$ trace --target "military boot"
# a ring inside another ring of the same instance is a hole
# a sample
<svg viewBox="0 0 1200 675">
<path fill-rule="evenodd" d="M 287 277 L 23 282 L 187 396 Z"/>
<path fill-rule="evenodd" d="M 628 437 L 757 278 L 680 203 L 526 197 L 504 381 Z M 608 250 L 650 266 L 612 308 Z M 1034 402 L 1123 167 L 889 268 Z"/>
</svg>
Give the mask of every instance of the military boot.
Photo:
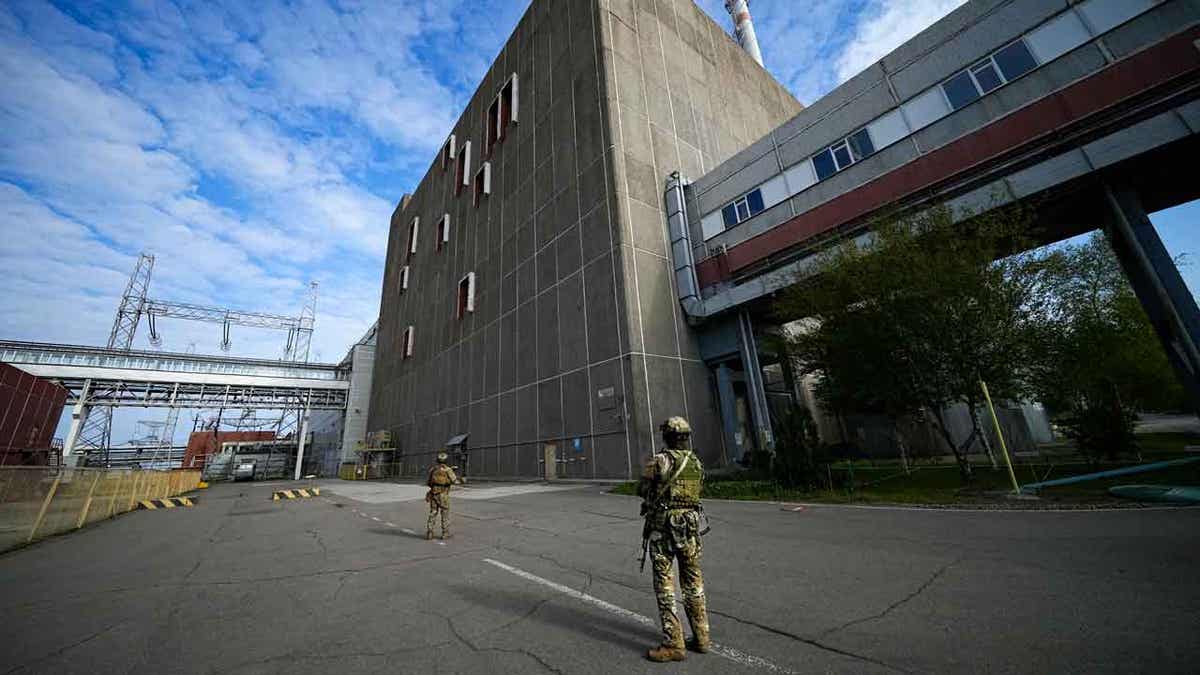
<svg viewBox="0 0 1200 675">
<path fill-rule="evenodd" d="M 426 540 L 431 540 L 434 538 L 434 534 L 432 530 L 427 530 L 425 537 Z"/>
<path fill-rule="evenodd" d="M 650 649 L 647 654 L 648 659 L 655 662 L 662 662 L 683 661 L 686 657 L 686 652 L 683 648 L 664 644 L 657 647 Z"/>
</svg>

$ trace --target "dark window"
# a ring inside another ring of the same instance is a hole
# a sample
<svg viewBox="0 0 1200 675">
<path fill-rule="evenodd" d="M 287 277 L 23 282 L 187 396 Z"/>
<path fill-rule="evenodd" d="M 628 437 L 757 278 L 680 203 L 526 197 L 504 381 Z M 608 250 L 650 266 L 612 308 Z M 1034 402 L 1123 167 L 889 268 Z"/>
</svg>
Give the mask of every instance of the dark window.
<svg viewBox="0 0 1200 675">
<path fill-rule="evenodd" d="M 439 223 L 436 245 L 436 251 L 441 252 L 448 240 L 449 232 L 449 216 L 447 215 L 440 220 Z"/>
<path fill-rule="evenodd" d="M 501 142 L 506 138 L 508 125 L 514 120 L 514 110 L 516 87 L 516 78 L 515 74 L 506 83 L 502 89 L 499 98 L 499 113 L 497 135 L 497 140 Z"/>
<path fill-rule="evenodd" d="M 764 210 L 764 204 L 760 188 L 748 193 L 746 198 L 749 209 L 750 216 L 756 215 Z"/>
<path fill-rule="evenodd" d="M 834 162 L 831 150 L 827 149 L 814 156 L 812 160 L 818 180 L 823 180 L 831 176 L 837 172 L 837 168 Z"/>
<path fill-rule="evenodd" d="M 972 71 L 984 95 L 1002 86 L 1004 83 L 990 59 L 973 67 Z"/>
<path fill-rule="evenodd" d="M 854 156 L 855 161 L 860 161 L 871 155 L 875 152 L 874 146 L 869 134 L 868 130 L 864 128 L 853 134 L 847 139 Z"/>
<path fill-rule="evenodd" d="M 1018 40 L 997 52 L 994 56 L 995 61 L 1006 79 L 1010 81 L 1015 79 L 1035 68 L 1038 64 L 1023 40 Z"/>
<path fill-rule="evenodd" d="M 723 208 L 722 213 L 723 221 L 726 228 L 732 227 L 738 225 L 738 220 L 736 208 L 733 204 L 731 204 Z"/>
<path fill-rule="evenodd" d="M 469 274 L 458 281 L 458 297 L 456 314 L 457 318 L 461 318 L 469 312 L 475 311 L 475 274 Z"/>
<path fill-rule="evenodd" d="M 832 147 L 833 154 L 839 170 L 847 168 L 851 164 L 853 163 L 848 146 L 844 141 Z"/>
<path fill-rule="evenodd" d="M 981 96 L 968 72 L 964 71 L 946 81 L 942 86 L 952 108 L 957 110 L 969 104 Z"/>
<path fill-rule="evenodd" d="M 500 116 L 499 110 L 500 106 L 500 99 L 498 98 L 492 102 L 487 111 L 485 116 L 485 120 L 483 156 L 489 158 L 498 139 L 497 132 L 500 126 L 499 122 Z"/>
</svg>

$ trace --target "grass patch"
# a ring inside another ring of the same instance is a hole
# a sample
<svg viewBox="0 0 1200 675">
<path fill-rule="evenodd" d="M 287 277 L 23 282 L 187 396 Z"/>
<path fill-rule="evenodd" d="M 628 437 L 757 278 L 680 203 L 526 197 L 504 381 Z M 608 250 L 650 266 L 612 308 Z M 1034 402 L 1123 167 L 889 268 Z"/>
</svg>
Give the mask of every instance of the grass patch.
<svg viewBox="0 0 1200 675">
<path fill-rule="evenodd" d="M 1010 479 L 1005 468 L 992 469 L 990 465 L 974 466 L 974 481 L 968 486 L 962 486 L 956 466 L 950 465 L 920 467 L 906 475 L 896 466 L 868 466 L 847 468 L 844 464 L 831 471 L 836 489 L 808 491 L 785 488 L 774 481 L 747 473 L 713 476 L 704 483 L 704 498 L 761 501 L 799 501 L 837 503 L 879 503 L 953 505 L 987 504 L 1006 501 L 1003 494 L 1011 491 Z M 1106 503 L 1120 501 L 1106 493 L 1109 487 L 1126 484 L 1150 484 L 1200 486 L 1200 461 L 1186 466 L 1047 489 L 1039 494 L 1044 503 Z M 1098 467 L 1079 462 L 1057 464 L 1027 464 L 1013 467 L 1021 484 L 1068 477 L 1136 464 L 1132 462 L 1103 463 Z M 619 494 L 636 495 L 636 481 L 618 485 L 612 492 Z"/>
</svg>

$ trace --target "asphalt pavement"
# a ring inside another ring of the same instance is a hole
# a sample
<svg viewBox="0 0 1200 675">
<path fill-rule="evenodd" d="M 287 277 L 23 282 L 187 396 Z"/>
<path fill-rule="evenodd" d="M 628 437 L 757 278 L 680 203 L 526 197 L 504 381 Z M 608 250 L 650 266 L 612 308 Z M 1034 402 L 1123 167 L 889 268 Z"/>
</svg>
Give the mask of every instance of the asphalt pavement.
<svg viewBox="0 0 1200 675">
<path fill-rule="evenodd" d="M 651 664 L 642 655 L 659 638 L 649 572 L 638 571 L 640 528 L 637 500 L 605 493 L 601 485 L 478 484 L 455 492 L 454 536 L 445 542 L 424 540 L 425 507 L 419 485 L 325 482 L 320 498 L 270 501 L 271 484 L 214 485 L 193 508 L 135 512 L 0 557 L 0 673 L 537 673 L 785 672 L 808 673 L 1014 673 L 1193 672 L 1200 661 L 1200 579 L 1200 508 L 1089 512 L 967 512 L 716 502 L 705 505 L 714 529 L 705 539 L 703 566 L 717 651 L 676 664 Z"/>
</svg>

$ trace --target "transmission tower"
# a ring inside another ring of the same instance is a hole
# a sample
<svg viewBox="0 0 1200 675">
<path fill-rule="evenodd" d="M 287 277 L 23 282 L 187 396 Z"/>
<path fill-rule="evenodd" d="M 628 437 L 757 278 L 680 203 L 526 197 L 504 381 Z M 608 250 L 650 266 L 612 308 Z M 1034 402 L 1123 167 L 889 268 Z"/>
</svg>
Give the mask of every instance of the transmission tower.
<svg viewBox="0 0 1200 675">
<path fill-rule="evenodd" d="M 305 303 L 299 317 L 150 299 L 148 295 L 155 257 L 143 252 L 122 296 L 107 346 L 111 349 L 131 351 L 138 326 L 143 316 L 147 319 L 150 345 L 161 346 L 162 338 L 158 328 L 158 319 L 169 318 L 222 324 L 222 337 L 219 347 L 228 352 L 231 346 L 230 329 L 233 325 L 288 331 L 288 337 L 283 356 L 284 361 L 308 362 L 314 325 L 318 283 L 311 282 Z M 96 454 L 103 449 L 105 466 L 109 465 L 113 411 L 111 407 L 101 406 L 88 411 L 75 446 L 80 453 Z M 298 426 L 301 410 L 283 411 L 278 426 L 280 433 L 287 433 Z M 178 418 L 178 411 L 171 407 L 163 432 L 162 440 L 168 445 L 172 443 Z M 195 352 L 194 343 L 190 343 L 188 353 Z"/>
<path fill-rule="evenodd" d="M 146 308 L 148 288 L 155 260 L 152 255 L 141 253 L 121 299 L 107 345 L 109 349 L 131 350 L 140 319 Z M 112 407 L 103 406 L 89 410 L 83 425 L 76 446 L 85 453 L 103 450 L 105 454 L 105 465 L 108 465 L 113 411 Z"/>
</svg>

